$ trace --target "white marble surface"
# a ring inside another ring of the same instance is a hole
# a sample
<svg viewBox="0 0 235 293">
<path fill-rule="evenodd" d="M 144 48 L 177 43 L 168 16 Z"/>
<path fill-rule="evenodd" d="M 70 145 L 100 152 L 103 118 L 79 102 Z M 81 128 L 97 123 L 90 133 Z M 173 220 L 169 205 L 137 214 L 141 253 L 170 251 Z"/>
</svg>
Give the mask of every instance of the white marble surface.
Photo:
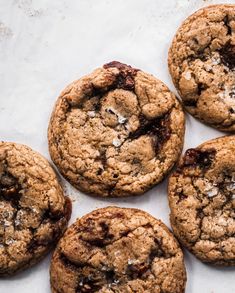
<svg viewBox="0 0 235 293">
<path fill-rule="evenodd" d="M 89 72 L 94 68 L 112 60 L 118 60 L 142 69 L 153 74 L 162 80 L 175 92 L 167 68 L 167 53 L 170 42 L 178 26 L 184 18 L 200 7 L 222 1 L 181 0 L 60 0 L 0 0 L 0 139 L 27 144 L 49 158 L 47 143 L 47 130 L 48 120 L 54 103 L 61 90 L 70 82 Z M 166 193 L 166 180 L 162 183 L 141 197 L 116 200 L 95 199 L 74 190 L 70 185 L 65 183 L 66 192 L 74 199 L 71 223 L 78 217 L 96 208 L 114 204 L 120 206 L 141 208 L 161 219 L 169 226 L 169 211 Z M 186 293 L 235 293 L 235 268 L 216 268 L 201 263 L 185 251 L 188 279 Z M 0 280 L 0 293 L 6 293 L 45 293 L 50 293 L 49 280 L 49 267 L 50 255 L 36 266 L 14 277 Z M 223 134 L 203 125 L 187 114 L 187 126 L 185 144 L 185 148 L 193 147 L 206 140 Z M 235 3 L 235 0 L 222 2 Z"/>
</svg>

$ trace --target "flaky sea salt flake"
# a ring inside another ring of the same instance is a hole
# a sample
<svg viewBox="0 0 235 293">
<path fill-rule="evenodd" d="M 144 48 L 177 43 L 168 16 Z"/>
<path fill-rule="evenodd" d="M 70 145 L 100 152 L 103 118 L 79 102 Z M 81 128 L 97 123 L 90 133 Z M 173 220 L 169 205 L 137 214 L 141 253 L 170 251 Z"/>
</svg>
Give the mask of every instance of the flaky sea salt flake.
<svg viewBox="0 0 235 293">
<path fill-rule="evenodd" d="M 113 139 L 112 143 L 115 147 L 119 147 L 121 145 L 121 141 L 120 140 L 116 138 L 117 139 Z"/>
<path fill-rule="evenodd" d="M 96 115 L 95 111 L 88 111 L 87 113 L 89 117 L 94 118 Z"/>
</svg>

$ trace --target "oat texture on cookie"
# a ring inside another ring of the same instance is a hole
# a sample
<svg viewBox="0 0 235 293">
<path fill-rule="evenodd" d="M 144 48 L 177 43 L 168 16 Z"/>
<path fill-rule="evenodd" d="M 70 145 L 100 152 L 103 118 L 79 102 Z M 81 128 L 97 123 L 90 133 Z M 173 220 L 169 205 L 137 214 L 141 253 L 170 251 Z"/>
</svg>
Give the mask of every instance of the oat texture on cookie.
<svg viewBox="0 0 235 293">
<path fill-rule="evenodd" d="M 96 210 L 78 220 L 69 228 L 61 239 L 55 251 L 52 259 L 50 271 L 52 293 L 58 293 L 75 292 L 80 293 L 84 292 L 95 293 L 112 293 L 116 292 L 123 293 L 127 292 L 150 293 L 183 293 L 185 288 L 186 276 L 182 252 L 177 242 L 174 237 L 163 223 L 141 210 L 112 207 Z"/>
<path fill-rule="evenodd" d="M 97 69 L 90 74 L 74 82 L 65 89 L 58 99 L 51 117 L 48 132 L 49 148 L 52 159 L 62 173 L 76 188 L 91 194 L 101 196 L 124 196 L 141 194 L 162 180 L 175 163 L 182 149 L 184 130 L 184 114 L 178 101 L 165 85 L 151 75 L 121 63 L 114 61 Z"/>
<path fill-rule="evenodd" d="M 0 276 L 13 274 L 34 264 L 45 255 L 62 234 L 66 227 L 71 213 L 70 201 L 64 197 L 62 189 L 59 184 L 55 173 L 47 161 L 43 157 L 26 146 L 13 143 L 0 142 Z"/>
<path fill-rule="evenodd" d="M 170 178 L 169 183 L 169 200 L 171 211 L 170 219 L 174 233 L 183 245 L 185 246 L 202 261 L 218 265 L 231 266 L 235 266 L 235 159 L 234 155 L 235 151 L 235 136 L 228 136 L 209 141 L 194 149 L 187 150 L 184 156 L 181 160 L 177 169 Z"/>
<path fill-rule="evenodd" d="M 235 132 L 235 5 L 213 5 L 199 10 L 188 18 L 184 22 L 177 32 L 169 51 L 169 69 L 175 85 L 179 92 L 185 107 L 191 114 L 208 124 L 223 131 Z"/>
</svg>

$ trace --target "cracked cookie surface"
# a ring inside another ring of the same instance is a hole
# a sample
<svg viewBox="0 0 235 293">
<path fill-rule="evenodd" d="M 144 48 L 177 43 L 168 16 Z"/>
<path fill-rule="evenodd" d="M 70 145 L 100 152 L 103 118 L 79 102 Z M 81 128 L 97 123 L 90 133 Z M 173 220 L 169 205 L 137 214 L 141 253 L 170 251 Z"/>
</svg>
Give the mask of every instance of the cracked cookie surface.
<svg viewBox="0 0 235 293">
<path fill-rule="evenodd" d="M 171 211 L 170 219 L 174 233 L 181 243 L 185 246 L 202 261 L 218 265 L 235 266 L 235 159 L 234 155 L 235 151 L 235 136 L 226 136 L 209 141 L 194 149 L 189 149 L 182 158 L 177 169 L 171 176 L 169 180 L 169 187 L 168 192 Z"/>
<path fill-rule="evenodd" d="M 184 105 L 188 112 L 202 121 L 220 130 L 234 132 L 235 130 L 235 5 L 213 5 L 199 10 L 184 21 L 175 36 L 169 52 L 168 65 L 173 81 L 182 99 Z"/>
<path fill-rule="evenodd" d="M 145 293 L 183 293 L 186 281 L 186 275 L 182 252 L 176 240 L 164 224 L 141 210 L 124 208 L 110 207 L 93 211 L 75 222 L 65 233 L 59 242 L 52 258 L 50 273 L 51 279 L 51 288 L 53 293 L 83 293 L 87 292 L 92 293 L 112 293 L 116 292 L 121 293 Z"/>
<path fill-rule="evenodd" d="M 0 276 L 10 275 L 31 266 L 44 256 L 65 230 L 71 213 L 71 203 L 64 195 L 61 187 L 58 182 L 55 172 L 45 158 L 28 147 L 23 145 L 12 143 L 0 142 Z"/>
<path fill-rule="evenodd" d="M 180 104 L 176 98 L 163 83 L 151 75 L 121 63 L 114 61 L 97 69 L 90 74 L 74 82 L 65 89 L 58 99 L 51 118 L 48 131 L 49 147 L 51 157 L 65 178 L 69 180 L 74 186 L 82 191 L 99 196 L 112 196 L 116 197 L 141 194 L 162 180 L 173 166 L 181 152 L 184 134 L 184 114 Z"/>
</svg>

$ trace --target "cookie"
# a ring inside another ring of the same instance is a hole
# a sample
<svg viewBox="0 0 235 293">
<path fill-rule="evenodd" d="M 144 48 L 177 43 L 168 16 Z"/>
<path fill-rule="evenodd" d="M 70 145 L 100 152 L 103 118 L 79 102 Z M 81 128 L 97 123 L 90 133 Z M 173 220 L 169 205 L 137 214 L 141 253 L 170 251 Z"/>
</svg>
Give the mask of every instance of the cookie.
<svg viewBox="0 0 235 293">
<path fill-rule="evenodd" d="M 64 177 L 79 190 L 87 193 L 104 197 L 116 197 L 141 194 L 162 180 L 173 166 L 181 152 L 184 134 L 184 114 L 180 104 L 176 98 L 163 83 L 151 75 L 121 63 L 113 61 L 97 69 L 90 74 L 74 82 L 65 89 L 57 100 L 50 122 L 48 132 L 49 148 L 52 159 Z"/>
<path fill-rule="evenodd" d="M 177 32 L 169 51 L 169 69 L 174 83 L 182 99 L 184 105 L 187 111 L 194 116 L 209 125 L 223 131 L 235 132 L 235 5 L 214 5 L 201 9 L 186 19 Z"/>
<path fill-rule="evenodd" d="M 174 237 L 163 223 L 141 210 L 126 208 L 109 207 L 93 211 L 75 222 L 65 233 L 59 242 L 52 259 L 50 272 L 51 280 L 51 288 L 53 293 L 61 293 L 72 292 L 83 293 L 88 292 L 111 293 L 115 292 L 124 293 L 128 292 L 149 293 L 180 293 L 184 292 L 186 280 L 186 275 L 182 252 L 177 242 Z"/>
<path fill-rule="evenodd" d="M 67 225 L 71 212 L 71 205 L 69 199 L 65 198 L 61 187 L 58 181 L 55 173 L 45 158 L 26 146 L 14 143 L 0 142 L 0 276 L 10 275 L 31 266 L 40 260 L 44 256 L 63 233 Z"/>
<path fill-rule="evenodd" d="M 174 233 L 182 244 L 186 247 L 197 257 L 204 262 L 212 263 L 216 265 L 235 266 L 235 155 L 235 136 L 226 136 L 206 142 L 194 149 L 188 149 L 181 160 L 177 169 L 172 175 L 169 180 L 169 200 L 171 211 L 170 219 Z"/>
</svg>

